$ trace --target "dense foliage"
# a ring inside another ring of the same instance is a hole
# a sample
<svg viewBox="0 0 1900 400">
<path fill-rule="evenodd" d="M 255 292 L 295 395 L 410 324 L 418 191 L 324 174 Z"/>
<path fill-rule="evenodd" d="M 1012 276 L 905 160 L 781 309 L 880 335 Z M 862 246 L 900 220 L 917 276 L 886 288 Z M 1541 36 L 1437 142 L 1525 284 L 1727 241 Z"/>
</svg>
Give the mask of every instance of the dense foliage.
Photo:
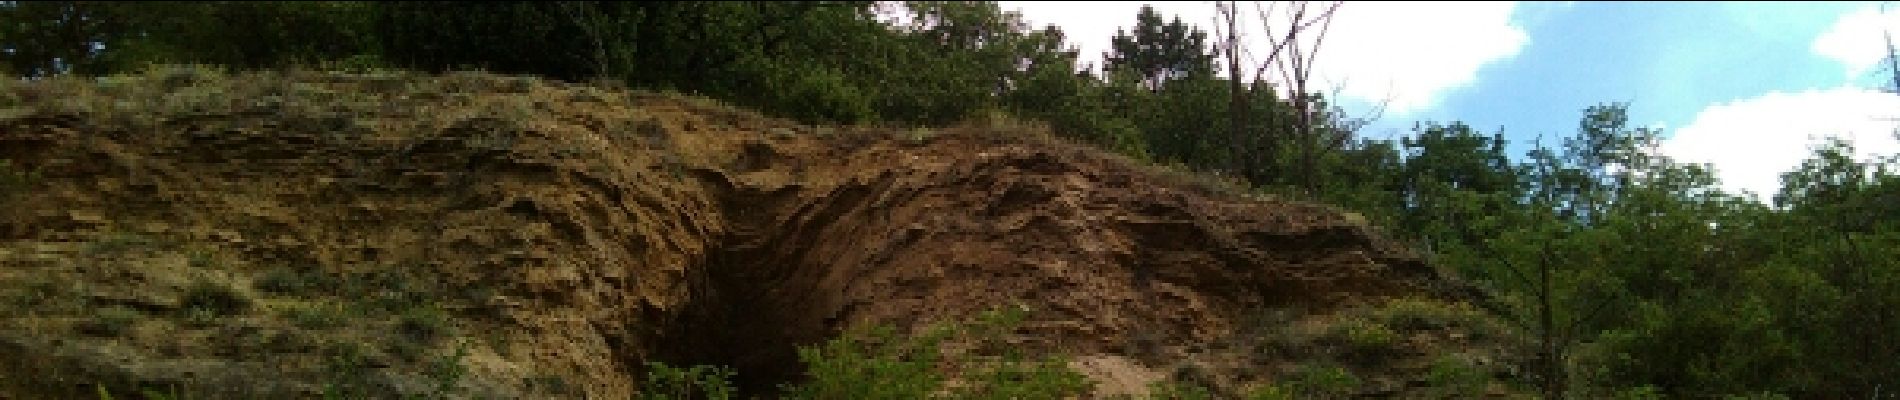
<svg viewBox="0 0 1900 400">
<path fill-rule="evenodd" d="M 1631 128 L 1621 103 L 1584 109 L 1577 131 L 1519 157 L 1507 153 L 1502 134 L 1484 134 L 1460 123 L 1421 123 L 1414 134 L 1396 141 L 1361 139 L 1332 107 L 1314 107 L 1323 150 L 1316 158 L 1293 157 L 1287 141 L 1298 113 L 1262 81 L 1231 85 L 1202 31 L 1144 8 L 1132 29 L 1116 36 L 1105 66 L 1082 66 L 1061 29 L 1031 26 L 992 2 L 96 2 L 0 2 L 0 71 L 27 79 L 58 74 L 103 74 L 138 70 L 154 63 L 204 63 L 240 68 L 320 67 L 368 71 L 387 68 L 439 71 L 471 68 L 565 79 L 614 81 L 631 87 L 697 93 L 811 123 L 941 124 L 998 114 L 1047 123 L 1056 133 L 1143 159 L 1247 178 L 1261 190 L 1341 203 L 1427 250 L 1434 261 L 1485 287 L 1503 301 L 1499 311 L 1536 341 L 1538 386 L 1550 395 L 1581 397 L 1656 394 L 1690 397 L 1773 394 L 1804 398 L 1861 398 L 1900 391 L 1900 312 L 1900 170 L 1893 159 L 1854 159 L 1850 142 L 1820 142 L 1806 162 L 1786 175 L 1771 204 L 1720 190 L 1709 167 L 1679 163 L 1654 151 L 1662 132 Z M 1301 166 L 1315 171 L 1311 183 L 1282 179 Z M 1248 119 L 1229 119 L 1231 104 L 1248 104 Z M 1247 135 L 1229 135 L 1234 120 L 1248 121 Z M 1233 163 L 1233 154 L 1251 154 L 1263 162 Z M 1232 102 L 1236 86 L 1250 102 Z M 9 174 L 0 163 L 0 195 Z M 1230 148 L 1285 153 L 1230 152 Z"/>
</svg>

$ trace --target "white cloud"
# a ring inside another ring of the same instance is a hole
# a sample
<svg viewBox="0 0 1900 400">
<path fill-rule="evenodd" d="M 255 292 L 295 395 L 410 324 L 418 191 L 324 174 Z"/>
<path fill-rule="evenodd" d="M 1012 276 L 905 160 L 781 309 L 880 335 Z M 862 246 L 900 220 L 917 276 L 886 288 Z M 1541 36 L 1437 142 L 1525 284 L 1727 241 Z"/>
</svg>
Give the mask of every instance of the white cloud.
<svg viewBox="0 0 1900 400">
<path fill-rule="evenodd" d="M 1780 188 L 1779 174 L 1794 169 L 1808 156 L 1812 145 L 1819 143 L 1820 138 L 1832 135 L 1852 140 L 1864 160 L 1870 156 L 1900 153 L 1900 143 L 1892 136 L 1900 124 L 1892 119 L 1900 116 L 1900 96 L 1863 89 L 1840 88 L 1828 90 L 1810 90 L 1797 93 L 1776 92 L 1708 107 L 1699 112 L 1689 124 L 1675 131 L 1663 145 L 1664 152 L 1680 161 L 1713 163 L 1725 189 L 1754 191 L 1765 202 Z"/>
<path fill-rule="evenodd" d="M 1889 13 L 1884 15 L 1875 7 L 1870 6 L 1849 13 L 1843 16 L 1813 42 L 1812 50 L 1816 53 L 1841 63 L 1849 79 L 1854 80 L 1875 69 L 1887 54 L 1884 33 L 1891 30 L 1900 35 L 1900 13 Z"/>
<path fill-rule="evenodd" d="M 1391 95 L 1390 111 L 1398 115 L 1430 108 L 1449 91 L 1476 82 L 1478 70 L 1486 64 L 1507 59 L 1517 54 L 1530 40 L 1522 29 L 1510 23 L 1515 4 L 1510 2 L 1442 3 L 1428 2 L 1347 2 L 1341 9 L 1319 57 L 1318 69 L 1327 81 L 1345 84 L 1342 95 L 1374 102 Z"/>
<path fill-rule="evenodd" d="M 1515 56 L 1529 41 L 1526 32 L 1511 21 L 1516 2 L 1345 2 L 1338 11 L 1316 65 L 1316 90 L 1327 92 L 1337 86 L 1344 98 L 1375 104 L 1389 97 L 1388 118 L 1431 108 L 1451 90 L 1474 83 L 1479 68 Z M 1037 2 L 1007 1 L 999 3 L 1005 11 L 1018 11 L 1034 26 L 1059 25 L 1081 51 L 1082 61 L 1098 64 L 1117 28 L 1132 25 L 1143 2 Z M 1152 2 L 1157 11 L 1170 21 L 1176 15 L 1212 34 L 1216 14 L 1212 2 Z M 1264 55 L 1269 47 L 1256 17 L 1241 30 L 1253 52 Z M 1256 16 L 1254 8 L 1243 4 L 1243 16 Z"/>
</svg>

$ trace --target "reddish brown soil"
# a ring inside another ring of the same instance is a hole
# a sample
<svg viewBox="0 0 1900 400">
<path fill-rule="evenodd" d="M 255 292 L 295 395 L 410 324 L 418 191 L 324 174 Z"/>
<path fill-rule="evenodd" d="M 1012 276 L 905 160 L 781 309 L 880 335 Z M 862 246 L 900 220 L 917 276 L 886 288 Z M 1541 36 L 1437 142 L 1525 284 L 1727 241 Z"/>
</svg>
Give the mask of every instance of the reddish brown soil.
<svg viewBox="0 0 1900 400">
<path fill-rule="evenodd" d="M 801 126 L 678 96 L 632 93 L 483 75 L 430 78 L 371 78 L 302 74 L 239 77 L 159 76 L 117 86 L 70 81 L 14 85 L 6 90 L 18 106 L 0 113 L 0 158 L 40 176 L 0 213 L 0 288 L 68 287 L 0 321 L 0 359 L 15 360 L 0 393 L 59 393 L 88 383 L 253 382 L 202 387 L 216 394 L 314 393 L 329 343 L 371 343 L 371 361 L 393 366 L 380 383 L 401 392 L 417 385 L 418 362 L 376 348 L 401 332 L 393 316 L 373 314 L 317 333 L 285 321 L 278 307 L 362 301 L 342 290 L 288 295 L 261 290 L 258 281 L 275 269 L 351 279 L 389 272 L 449 313 L 452 337 L 480 338 L 469 351 L 470 390 L 504 396 L 628 398 L 646 361 L 733 364 L 751 388 L 797 378 L 793 345 L 816 343 L 851 324 L 888 323 L 912 327 L 1010 305 L 1033 311 L 1015 338 L 1023 348 L 1068 354 L 1105 366 L 1081 368 L 1101 381 L 1143 379 L 1233 333 L 1251 312 L 1290 306 L 1316 313 L 1372 299 L 1400 296 L 1456 297 L 1433 269 L 1346 213 L 1321 205 L 1240 196 L 1081 146 L 1009 128 L 982 126 L 917 130 Z M 257 305 L 207 327 L 176 322 L 187 281 L 225 282 Z M 116 305 L 150 316 L 122 334 L 80 337 L 89 315 Z M 126 250 L 97 249 L 116 234 L 149 239 Z M 451 340 L 424 341 L 430 355 L 450 347 Z"/>
</svg>

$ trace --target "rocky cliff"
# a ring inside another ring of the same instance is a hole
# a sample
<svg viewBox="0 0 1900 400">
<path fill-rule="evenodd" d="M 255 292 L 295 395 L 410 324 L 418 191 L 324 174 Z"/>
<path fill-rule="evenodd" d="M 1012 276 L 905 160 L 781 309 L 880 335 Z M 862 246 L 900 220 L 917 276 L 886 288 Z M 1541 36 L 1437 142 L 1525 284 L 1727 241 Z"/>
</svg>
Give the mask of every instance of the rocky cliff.
<svg viewBox="0 0 1900 400">
<path fill-rule="evenodd" d="M 647 361 L 735 366 L 745 388 L 798 379 L 794 347 L 822 341 L 849 326 L 880 323 L 910 328 L 1006 306 L 1032 310 L 1011 342 L 1039 352 L 1068 355 L 1107 392 L 1139 391 L 1139 382 L 1176 376 L 1191 363 L 1209 385 L 1235 387 L 1285 376 L 1304 350 L 1269 351 L 1260 316 L 1280 312 L 1279 328 L 1333 323 L 1350 310 L 1402 297 L 1456 305 L 1469 295 L 1356 217 L 1327 206 L 1249 196 L 1004 123 L 937 129 L 801 126 L 688 97 L 480 74 L 438 76 L 277 73 L 231 75 L 185 68 L 160 70 L 144 76 L 5 83 L 0 99 L 0 156 L 18 178 L 0 202 L 0 398 L 88 396 L 97 388 L 182 387 L 207 397 L 309 397 L 341 378 L 366 382 L 382 393 L 422 393 L 446 374 L 474 397 L 629 398 Z M 1355 368 L 1393 372 L 1397 378 L 1367 381 L 1362 393 L 1409 394 L 1406 357 L 1481 346 L 1465 333 L 1428 327 L 1398 331 L 1388 361 Z M 1324 328 L 1310 344 L 1326 347 Z"/>
</svg>

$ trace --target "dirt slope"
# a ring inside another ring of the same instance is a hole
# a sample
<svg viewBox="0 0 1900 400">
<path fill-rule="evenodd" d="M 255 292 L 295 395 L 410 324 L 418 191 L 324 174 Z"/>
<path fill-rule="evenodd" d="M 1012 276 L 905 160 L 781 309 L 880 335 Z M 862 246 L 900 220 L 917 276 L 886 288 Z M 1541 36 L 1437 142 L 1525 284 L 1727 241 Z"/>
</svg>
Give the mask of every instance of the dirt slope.
<svg viewBox="0 0 1900 400">
<path fill-rule="evenodd" d="M 1068 354 L 1110 391 L 1169 376 L 1187 362 L 1216 372 L 1204 382 L 1225 388 L 1268 379 L 1300 356 L 1212 345 L 1251 335 L 1262 310 L 1299 310 L 1283 326 L 1334 320 L 1334 311 L 1395 296 L 1463 300 L 1433 269 L 1344 213 L 1325 206 L 1237 196 L 1091 150 L 1011 129 L 977 125 L 931 131 L 799 126 L 689 98 L 476 74 L 437 77 L 286 74 L 232 76 L 174 68 L 129 78 L 8 83 L 0 99 L 0 158 L 34 175 L 0 202 L 0 394 L 0 398 L 88 395 L 96 384 L 117 388 L 183 386 L 209 397 L 312 397 L 328 383 L 352 382 L 380 393 L 422 392 L 445 380 L 476 396 L 628 398 L 648 361 L 734 365 L 750 388 L 797 378 L 793 345 L 815 343 L 852 324 L 888 323 L 910 328 L 1006 305 L 1032 309 L 1031 321 L 1014 336 L 1024 348 Z M 1420 330 L 1402 340 L 1430 348 L 1473 348 L 1459 334 Z M 1381 381 L 1364 392 L 1394 396 L 1406 383 Z"/>
</svg>

